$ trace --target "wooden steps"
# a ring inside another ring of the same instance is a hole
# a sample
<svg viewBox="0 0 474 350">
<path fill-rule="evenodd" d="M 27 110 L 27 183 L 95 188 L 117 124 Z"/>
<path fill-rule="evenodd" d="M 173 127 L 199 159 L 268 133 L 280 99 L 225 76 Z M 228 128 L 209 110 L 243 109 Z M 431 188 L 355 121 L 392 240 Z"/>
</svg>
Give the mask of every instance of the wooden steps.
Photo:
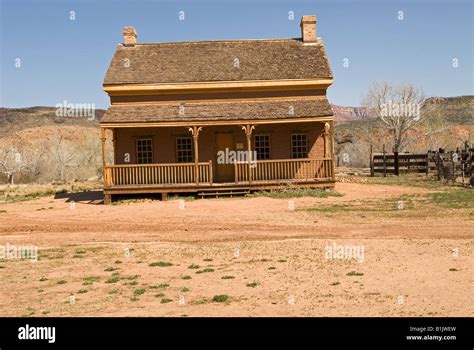
<svg viewBox="0 0 474 350">
<path fill-rule="evenodd" d="M 228 196 L 232 197 L 235 195 L 245 195 L 250 193 L 250 188 L 223 188 L 215 189 L 217 188 L 212 188 L 210 189 L 204 189 L 198 192 L 198 196 L 202 198 L 207 197 L 212 197 L 210 196 L 217 198 L 220 196 Z"/>
</svg>

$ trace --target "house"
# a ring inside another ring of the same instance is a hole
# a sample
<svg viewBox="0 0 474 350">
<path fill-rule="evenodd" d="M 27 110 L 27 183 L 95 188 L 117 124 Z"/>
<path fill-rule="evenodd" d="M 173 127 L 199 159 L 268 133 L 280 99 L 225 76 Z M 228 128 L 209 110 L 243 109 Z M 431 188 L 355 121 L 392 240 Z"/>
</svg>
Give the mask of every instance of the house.
<svg viewBox="0 0 474 350">
<path fill-rule="evenodd" d="M 301 22 L 301 39 L 281 39 L 139 43 L 134 27 L 124 27 L 124 42 L 118 45 L 105 77 L 103 87 L 110 97 L 111 105 L 100 121 L 101 130 L 105 203 L 110 203 L 114 194 L 161 193 L 164 198 L 167 194 L 188 192 L 201 194 L 242 193 L 290 185 L 305 187 L 335 187 L 333 113 L 325 92 L 334 81 L 322 40 L 316 36 L 316 16 L 303 16 Z"/>
</svg>

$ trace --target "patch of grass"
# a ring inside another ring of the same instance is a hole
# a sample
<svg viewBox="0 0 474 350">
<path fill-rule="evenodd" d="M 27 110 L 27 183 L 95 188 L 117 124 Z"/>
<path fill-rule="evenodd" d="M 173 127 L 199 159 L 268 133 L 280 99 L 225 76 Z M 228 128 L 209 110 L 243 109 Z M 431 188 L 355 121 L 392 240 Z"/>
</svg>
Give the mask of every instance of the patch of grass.
<svg viewBox="0 0 474 350">
<path fill-rule="evenodd" d="M 193 263 L 194 264 L 189 265 L 188 268 L 189 269 L 199 269 L 200 267 L 200 266 Z"/>
<path fill-rule="evenodd" d="M 197 271 L 196 270 L 196 274 L 208 273 L 216 271 L 214 269 L 210 268 L 205 268 L 205 269 Z"/>
<path fill-rule="evenodd" d="M 56 284 L 60 285 L 65 284 L 68 282 L 64 280 L 59 280 Z"/>
<path fill-rule="evenodd" d="M 458 269 L 454 268 L 450 268 L 449 271 L 454 271 L 452 272 L 456 271 L 460 271 Z"/>
<path fill-rule="evenodd" d="M 254 280 L 254 282 L 246 284 L 247 287 L 254 288 L 257 286 L 258 286 L 258 282 L 255 282 Z"/>
<path fill-rule="evenodd" d="M 269 270 L 275 270 L 276 268 L 277 267 L 272 266 L 267 269 Z"/>
<path fill-rule="evenodd" d="M 168 262 L 158 261 L 160 262 L 154 262 L 150 264 L 149 265 L 149 266 L 154 267 L 168 267 L 173 265 L 172 263 Z"/>
<path fill-rule="evenodd" d="M 139 301 L 139 298 L 135 297 L 133 297 L 129 299 L 131 300 L 130 301 L 134 302 Z"/>
<path fill-rule="evenodd" d="M 123 262 L 121 260 L 117 260 L 116 259 L 115 264 L 120 264 Z"/>
<path fill-rule="evenodd" d="M 192 277 L 188 275 L 184 276 L 181 278 L 184 280 L 188 280 L 192 279 Z"/>
<path fill-rule="evenodd" d="M 229 300 L 229 296 L 227 295 L 215 295 L 212 300 L 214 302 L 219 302 L 219 303 L 228 301 Z"/>
<path fill-rule="evenodd" d="M 206 299 L 202 299 L 198 300 L 194 300 L 188 303 L 191 305 L 203 305 L 208 303 L 208 300 Z"/>
<path fill-rule="evenodd" d="M 233 279 L 236 277 L 229 275 L 224 275 L 226 276 L 222 276 L 221 279 L 227 280 L 228 279 Z"/>
<path fill-rule="evenodd" d="M 446 191 L 433 193 L 431 195 L 431 201 L 437 205 L 444 208 L 453 209 L 459 209 L 474 208 L 474 189 L 458 188 L 453 188 Z"/>
<path fill-rule="evenodd" d="M 42 277 L 38 280 L 41 282 L 42 282 L 49 280 L 45 277 Z"/>
<path fill-rule="evenodd" d="M 161 299 L 160 303 L 163 304 L 167 303 L 172 302 L 172 299 L 164 298 L 162 299 Z"/>
<path fill-rule="evenodd" d="M 134 296 L 138 296 L 144 294 L 146 290 L 144 289 L 138 289 L 134 291 Z"/>
<path fill-rule="evenodd" d="M 169 284 L 163 283 L 162 284 L 149 286 L 150 289 L 164 289 L 169 287 Z"/>
<path fill-rule="evenodd" d="M 202 260 L 205 262 L 210 262 L 214 260 L 211 258 L 206 258 Z"/>
<path fill-rule="evenodd" d="M 124 285 L 128 285 L 133 286 L 138 285 L 138 282 L 134 280 L 134 281 L 124 283 Z"/>
<path fill-rule="evenodd" d="M 154 296 L 154 297 L 158 298 L 162 298 L 167 294 L 163 293 L 159 293 L 155 295 Z"/>
<path fill-rule="evenodd" d="M 190 289 L 185 287 L 181 289 L 181 293 L 182 291 L 184 293 L 189 291 Z"/>
<path fill-rule="evenodd" d="M 104 270 L 106 272 L 111 272 L 116 271 L 119 269 L 117 268 L 109 267 Z"/>
<path fill-rule="evenodd" d="M 107 293 L 109 294 L 116 294 L 120 291 L 117 289 L 112 289 L 112 290 Z"/>
<path fill-rule="evenodd" d="M 83 294 L 88 292 L 88 290 L 86 289 L 81 289 L 76 293 L 81 294 Z"/>
<path fill-rule="evenodd" d="M 280 259 L 280 260 L 277 261 L 281 263 L 287 262 L 288 261 L 284 259 Z"/>
<path fill-rule="evenodd" d="M 363 276 L 364 274 L 359 272 L 353 271 L 350 272 L 345 275 L 350 276 Z"/>
<path fill-rule="evenodd" d="M 334 282 L 330 284 L 333 286 L 335 286 L 340 284 L 340 282 Z"/>
<path fill-rule="evenodd" d="M 265 197 L 277 199 L 285 199 L 293 198 L 312 197 L 319 198 L 336 197 L 340 197 L 344 195 L 334 190 L 312 189 L 276 189 L 278 190 L 266 191 L 259 191 L 247 196 L 252 197 Z"/>
<path fill-rule="evenodd" d="M 121 278 L 119 276 L 115 276 L 113 277 L 112 277 L 105 281 L 105 283 L 106 283 L 110 284 L 119 282 Z"/>
<path fill-rule="evenodd" d="M 75 252 L 75 254 L 80 254 L 78 255 L 82 254 L 86 254 L 86 251 L 82 249 L 76 249 Z"/>
<path fill-rule="evenodd" d="M 327 205 L 309 208 L 305 210 L 311 212 L 330 213 L 334 213 L 344 211 L 348 211 L 352 209 L 346 204 L 333 204 L 331 205 Z"/>
<path fill-rule="evenodd" d="M 43 316 L 44 315 L 47 315 L 51 312 L 47 310 L 43 310 L 45 311 L 42 311 Z"/>
<path fill-rule="evenodd" d="M 137 275 L 125 276 L 123 276 L 122 279 L 131 280 L 135 280 L 139 278 L 141 276 L 139 275 L 135 274 Z"/>
<path fill-rule="evenodd" d="M 95 282 L 101 281 L 99 276 L 90 276 L 83 279 L 83 285 L 91 285 Z"/>
</svg>

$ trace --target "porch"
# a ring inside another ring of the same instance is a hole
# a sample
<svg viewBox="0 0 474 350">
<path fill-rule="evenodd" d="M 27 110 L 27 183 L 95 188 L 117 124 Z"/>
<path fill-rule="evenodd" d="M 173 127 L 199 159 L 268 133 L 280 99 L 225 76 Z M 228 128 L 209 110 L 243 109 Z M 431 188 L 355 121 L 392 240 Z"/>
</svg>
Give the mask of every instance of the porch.
<svg viewBox="0 0 474 350">
<path fill-rule="evenodd" d="M 281 184 L 290 182 L 299 183 L 311 183 L 333 181 L 333 172 L 331 158 L 319 159 L 305 159 L 262 160 L 249 162 L 234 162 L 233 166 L 234 172 L 234 182 L 214 182 L 212 161 L 197 163 L 144 164 L 122 165 L 106 165 L 104 175 L 105 189 L 118 188 L 132 188 L 150 186 L 157 188 L 215 186 Z"/>
</svg>

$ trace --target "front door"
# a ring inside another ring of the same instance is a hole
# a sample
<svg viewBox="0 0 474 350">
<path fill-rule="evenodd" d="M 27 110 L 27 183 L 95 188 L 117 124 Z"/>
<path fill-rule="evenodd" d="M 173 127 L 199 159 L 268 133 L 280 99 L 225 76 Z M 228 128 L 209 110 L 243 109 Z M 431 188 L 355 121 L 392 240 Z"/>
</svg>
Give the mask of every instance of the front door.
<svg viewBox="0 0 474 350">
<path fill-rule="evenodd" d="M 234 171 L 234 165 L 227 162 L 227 160 L 225 164 L 219 164 L 222 157 L 219 157 L 219 152 L 223 152 L 226 154 L 231 151 L 234 151 L 234 142 L 232 133 L 216 133 L 216 143 L 215 141 L 216 148 L 216 182 L 234 182 L 235 178 Z"/>
</svg>

